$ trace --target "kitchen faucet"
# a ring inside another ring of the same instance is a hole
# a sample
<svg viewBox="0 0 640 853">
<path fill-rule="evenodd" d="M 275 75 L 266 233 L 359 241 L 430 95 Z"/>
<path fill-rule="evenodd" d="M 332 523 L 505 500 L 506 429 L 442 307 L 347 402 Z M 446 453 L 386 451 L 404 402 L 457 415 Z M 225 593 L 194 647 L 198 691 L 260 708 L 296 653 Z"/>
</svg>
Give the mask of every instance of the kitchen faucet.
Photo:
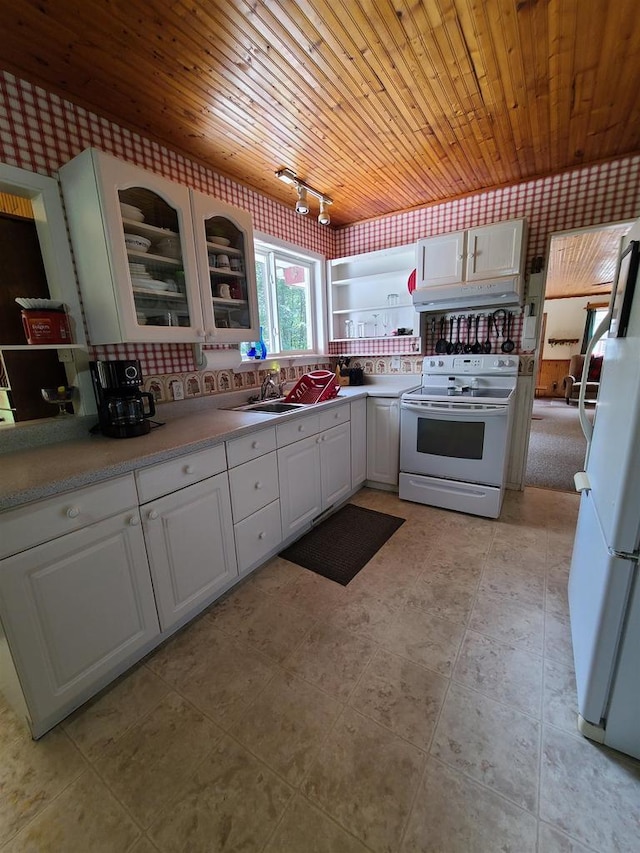
<svg viewBox="0 0 640 853">
<path fill-rule="evenodd" d="M 281 396 L 280 392 L 273 379 L 272 373 L 268 370 L 266 376 L 262 383 L 260 390 L 260 401 L 263 401 L 272 397 L 277 397 Z"/>
</svg>

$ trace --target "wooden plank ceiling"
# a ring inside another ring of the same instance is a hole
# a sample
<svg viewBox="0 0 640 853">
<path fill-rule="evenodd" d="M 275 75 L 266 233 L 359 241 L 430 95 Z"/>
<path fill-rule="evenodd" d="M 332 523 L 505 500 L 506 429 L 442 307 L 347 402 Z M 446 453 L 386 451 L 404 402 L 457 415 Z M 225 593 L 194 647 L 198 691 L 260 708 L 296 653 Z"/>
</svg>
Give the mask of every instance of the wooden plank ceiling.
<svg viewBox="0 0 640 853">
<path fill-rule="evenodd" d="M 299 0 L 22 0 L 0 0 L 3 24 L 0 66 L 164 143 L 285 203 L 294 203 L 293 190 L 275 179 L 274 170 L 285 165 L 335 200 L 330 212 L 336 226 L 640 150 L 640 21 L 636 0 Z"/>
<path fill-rule="evenodd" d="M 564 234 L 552 237 L 550 245 L 545 294 L 546 299 L 593 295 L 608 295 L 611 291 L 620 249 L 620 240 L 629 230 L 631 226 L 624 224 L 570 234 Z"/>
</svg>

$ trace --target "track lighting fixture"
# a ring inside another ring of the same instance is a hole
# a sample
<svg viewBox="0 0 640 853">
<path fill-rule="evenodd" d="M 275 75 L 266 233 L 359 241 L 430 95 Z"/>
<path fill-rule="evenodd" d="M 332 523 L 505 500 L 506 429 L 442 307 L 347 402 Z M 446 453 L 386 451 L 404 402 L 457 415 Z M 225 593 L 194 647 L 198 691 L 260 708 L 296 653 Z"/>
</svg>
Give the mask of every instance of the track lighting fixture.
<svg viewBox="0 0 640 853">
<path fill-rule="evenodd" d="M 308 202 L 308 196 L 310 195 L 318 199 L 320 204 L 320 211 L 318 217 L 318 222 L 323 225 L 328 225 L 330 222 L 330 217 L 326 209 L 332 203 L 332 199 L 309 185 L 303 180 L 298 178 L 296 174 L 293 170 L 287 168 L 283 168 L 275 172 L 277 178 L 288 184 L 296 188 L 297 196 L 295 207 L 296 212 L 302 214 L 308 214 L 310 209 Z"/>
<path fill-rule="evenodd" d="M 323 197 L 320 200 L 320 209 L 318 217 L 318 222 L 322 225 L 328 225 L 330 222 L 330 217 L 326 209 L 326 202 Z"/>
<path fill-rule="evenodd" d="M 309 213 L 309 206 L 307 202 L 307 191 L 304 186 L 298 185 L 297 188 L 297 199 L 295 207 L 297 213 L 305 215 Z"/>
</svg>

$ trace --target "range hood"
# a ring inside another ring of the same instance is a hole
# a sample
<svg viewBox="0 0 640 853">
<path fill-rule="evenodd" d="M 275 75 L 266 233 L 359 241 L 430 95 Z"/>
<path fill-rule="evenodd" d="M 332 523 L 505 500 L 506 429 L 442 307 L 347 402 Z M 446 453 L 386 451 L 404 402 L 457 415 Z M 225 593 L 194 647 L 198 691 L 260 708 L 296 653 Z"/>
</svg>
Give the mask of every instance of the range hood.
<svg viewBox="0 0 640 853">
<path fill-rule="evenodd" d="M 437 313 L 442 311 L 487 308 L 496 308 L 519 305 L 522 301 L 523 277 L 517 276 L 470 282 L 461 282 L 452 284 L 432 285 L 414 289 L 412 297 L 416 311 Z"/>
</svg>

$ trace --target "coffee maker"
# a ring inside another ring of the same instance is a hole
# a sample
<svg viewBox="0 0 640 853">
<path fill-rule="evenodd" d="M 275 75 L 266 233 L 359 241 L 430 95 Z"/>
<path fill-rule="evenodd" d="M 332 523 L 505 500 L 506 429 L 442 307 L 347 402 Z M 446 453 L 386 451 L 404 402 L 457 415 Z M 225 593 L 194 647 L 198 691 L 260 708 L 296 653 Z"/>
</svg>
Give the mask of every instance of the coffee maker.
<svg viewBox="0 0 640 853">
<path fill-rule="evenodd" d="M 90 370 L 97 402 L 99 422 L 97 426 L 104 436 L 120 438 L 133 437 L 147 434 L 150 430 L 149 418 L 155 415 L 154 397 L 149 393 L 140 391 L 143 380 L 139 360 L 115 360 L 90 362 Z M 148 410 L 145 406 L 145 398 L 148 402 Z"/>
</svg>

